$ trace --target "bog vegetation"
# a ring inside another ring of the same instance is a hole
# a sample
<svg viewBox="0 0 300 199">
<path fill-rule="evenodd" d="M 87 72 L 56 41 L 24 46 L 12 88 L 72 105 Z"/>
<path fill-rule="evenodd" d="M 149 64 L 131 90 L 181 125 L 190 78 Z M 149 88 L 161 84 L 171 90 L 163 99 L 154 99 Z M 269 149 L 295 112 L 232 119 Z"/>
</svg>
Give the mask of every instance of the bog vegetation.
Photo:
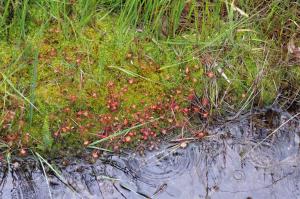
<svg viewBox="0 0 300 199">
<path fill-rule="evenodd" d="M 199 0 L 153 0 L 149 1 L 135 0 L 128 1 L 120 0 L 5 0 L 0 2 L 0 137 L 2 152 L 26 155 L 30 150 L 50 154 L 89 147 L 94 149 L 93 156 L 98 158 L 100 151 L 118 151 L 122 148 L 135 147 L 140 150 L 156 148 L 162 137 L 192 137 L 200 139 L 206 135 L 205 127 L 217 120 L 236 117 L 245 110 L 275 103 L 286 109 L 299 105 L 300 77 L 300 5 L 298 1 L 286 0 L 219 1 Z"/>
</svg>

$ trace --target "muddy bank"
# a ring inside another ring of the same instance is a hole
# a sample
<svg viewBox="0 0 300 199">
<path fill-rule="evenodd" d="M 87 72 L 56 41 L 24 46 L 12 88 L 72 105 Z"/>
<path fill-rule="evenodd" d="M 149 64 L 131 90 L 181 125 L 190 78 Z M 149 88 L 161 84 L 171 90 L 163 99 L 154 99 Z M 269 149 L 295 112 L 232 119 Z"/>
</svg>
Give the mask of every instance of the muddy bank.
<svg viewBox="0 0 300 199">
<path fill-rule="evenodd" d="M 60 180 L 49 167 L 44 164 L 45 172 L 43 170 L 39 161 L 33 157 L 28 157 L 25 162 L 14 158 L 8 167 L 2 162 L 0 188 L 1 198 L 144 198 L 223 198 L 300 198 L 300 157 L 299 153 L 300 133 L 300 127 L 299 116 L 287 122 L 293 115 L 286 112 L 272 111 L 268 110 L 242 116 L 235 120 L 209 129 L 210 136 L 201 141 L 189 142 L 186 148 L 182 148 L 176 143 L 167 143 L 158 150 L 146 153 L 145 157 L 132 153 L 118 155 L 109 155 L 93 164 L 87 162 L 79 158 L 70 159 L 68 164 L 63 164 L 61 160 L 51 160 L 52 165 L 62 173 Z"/>
</svg>

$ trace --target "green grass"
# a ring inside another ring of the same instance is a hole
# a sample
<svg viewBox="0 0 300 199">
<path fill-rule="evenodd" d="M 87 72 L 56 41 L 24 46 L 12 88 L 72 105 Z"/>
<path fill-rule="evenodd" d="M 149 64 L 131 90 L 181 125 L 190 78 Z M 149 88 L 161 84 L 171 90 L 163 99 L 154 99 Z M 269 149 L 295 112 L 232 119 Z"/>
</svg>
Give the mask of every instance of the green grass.
<svg viewBox="0 0 300 199">
<path fill-rule="evenodd" d="M 278 103 L 287 109 L 292 102 L 299 105 L 300 76 L 299 61 L 293 54 L 287 52 L 287 45 L 293 36 L 296 46 L 300 46 L 299 34 L 300 26 L 300 4 L 294 1 L 239 1 L 234 4 L 226 1 L 198 1 L 194 0 L 162 1 L 158 0 L 148 1 L 135 0 L 129 1 L 115 0 L 89 1 L 79 0 L 75 1 L 69 0 L 54 1 L 46 0 L 7 0 L 0 3 L 0 129 L 0 135 L 5 151 L 24 148 L 40 152 L 56 154 L 60 151 L 68 149 L 80 149 L 96 142 L 98 148 L 110 151 L 120 147 L 132 147 L 150 144 L 156 140 L 155 136 L 147 136 L 146 142 L 140 129 L 148 128 L 159 137 L 165 129 L 181 128 L 186 125 L 186 119 L 195 113 L 184 114 L 184 110 L 191 107 L 188 97 L 193 89 L 200 97 L 209 98 L 211 106 L 207 107 L 200 107 L 202 112 L 208 112 L 213 117 L 230 115 L 234 116 L 251 107 L 271 105 L 276 98 Z M 124 141 L 129 132 L 137 134 L 128 142 Z M 206 73 L 213 73 L 215 77 L 209 78 Z M 151 122 L 154 118 L 162 118 L 158 121 Z M 174 110 L 176 104 L 179 108 Z"/>
</svg>

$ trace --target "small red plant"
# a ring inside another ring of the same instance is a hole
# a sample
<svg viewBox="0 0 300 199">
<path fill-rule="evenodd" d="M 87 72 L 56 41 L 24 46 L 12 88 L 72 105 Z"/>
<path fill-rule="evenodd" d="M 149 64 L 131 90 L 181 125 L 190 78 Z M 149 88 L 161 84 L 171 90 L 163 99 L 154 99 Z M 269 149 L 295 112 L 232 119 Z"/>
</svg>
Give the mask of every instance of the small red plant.
<svg viewBox="0 0 300 199">
<path fill-rule="evenodd" d="M 96 159 L 99 157 L 99 152 L 95 150 L 95 151 L 92 152 L 92 156 L 95 160 Z"/>
<path fill-rule="evenodd" d="M 124 138 L 124 142 L 129 143 L 131 141 L 131 137 L 129 135 Z"/>
<path fill-rule="evenodd" d="M 19 153 L 21 157 L 22 156 L 26 156 L 27 155 L 27 151 L 23 148 L 21 148 Z"/>
<path fill-rule="evenodd" d="M 194 132 L 194 136 L 199 139 L 201 139 L 206 136 L 208 135 L 208 133 L 204 131 L 200 131 L 195 133 Z"/>
<path fill-rule="evenodd" d="M 72 101 L 72 103 L 76 102 L 77 98 L 78 97 L 74 95 L 70 95 L 69 99 L 71 103 Z"/>
<path fill-rule="evenodd" d="M 52 48 L 50 51 L 50 53 L 49 53 L 51 57 L 53 57 L 57 55 L 57 53 L 56 49 Z"/>
<path fill-rule="evenodd" d="M 113 112 L 117 110 L 119 106 L 119 102 L 114 99 L 109 99 L 107 103 L 107 107 Z"/>
<path fill-rule="evenodd" d="M 107 85 L 108 88 L 113 88 L 115 84 L 114 83 L 113 81 L 109 81 Z"/>
<path fill-rule="evenodd" d="M 215 77 L 215 75 L 212 71 L 208 71 L 206 74 L 208 78 L 209 77 L 211 79 Z"/>
<path fill-rule="evenodd" d="M 201 114 L 204 119 L 205 117 L 205 119 L 209 117 L 209 113 L 206 111 Z"/>
<path fill-rule="evenodd" d="M 187 76 L 190 72 L 190 71 L 189 67 L 186 67 L 185 69 L 185 73 Z"/>
<path fill-rule="evenodd" d="M 76 60 L 76 64 L 79 65 L 81 62 L 81 58 L 77 58 Z"/>
<path fill-rule="evenodd" d="M 205 98 L 202 98 L 201 102 L 204 107 L 208 106 L 209 104 L 210 103 L 208 98 L 204 97 Z"/>
<path fill-rule="evenodd" d="M 134 79 L 129 79 L 128 82 L 129 84 L 133 84 L 134 83 Z"/>
<path fill-rule="evenodd" d="M 132 137 L 136 135 L 132 132 L 130 132 L 129 131 L 128 136 Z"/>
</svg>

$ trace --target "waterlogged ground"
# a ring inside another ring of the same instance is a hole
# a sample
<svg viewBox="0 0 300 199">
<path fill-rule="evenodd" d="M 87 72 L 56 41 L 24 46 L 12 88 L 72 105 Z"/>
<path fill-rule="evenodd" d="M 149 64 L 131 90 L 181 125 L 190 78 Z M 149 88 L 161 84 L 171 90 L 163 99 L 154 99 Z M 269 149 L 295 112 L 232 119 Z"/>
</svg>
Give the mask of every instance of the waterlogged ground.
<svg viewBox="0 0 300 199">
<path fill-rule="evenodd" d="M 57 169 L 62 171 L 63 180 L 59 180 L 45 165 L 47 179 L 44 174 L 39 163 L 36 159 L 30 158 L 25 162 L 13 160 L 10 168 L 2 167 L 0 187 L 2 198 L 131 198 L 161 198 L 165 199 L 172 198 L 182 199 L 189 198 L 210 198 L 214 199 L 253 198 L 300 198 L 300 165 L 299 142 L 300 127 L 299 116 L 287 122 L 294 114 L 269 110 L 240 116 L 237 120 L 222 124 L 209 130 L 209 136 L 201 141 L 185 144 L 167 143 L 158 150 L 146 153 L 145 157 L 135 154 L 117 156 L 112 155 L 93 164 L 88 163 L 80 158 L 72 159 L 68 161 L 52 161 L 52 164 L 56 162 Z"/>
</svg>

